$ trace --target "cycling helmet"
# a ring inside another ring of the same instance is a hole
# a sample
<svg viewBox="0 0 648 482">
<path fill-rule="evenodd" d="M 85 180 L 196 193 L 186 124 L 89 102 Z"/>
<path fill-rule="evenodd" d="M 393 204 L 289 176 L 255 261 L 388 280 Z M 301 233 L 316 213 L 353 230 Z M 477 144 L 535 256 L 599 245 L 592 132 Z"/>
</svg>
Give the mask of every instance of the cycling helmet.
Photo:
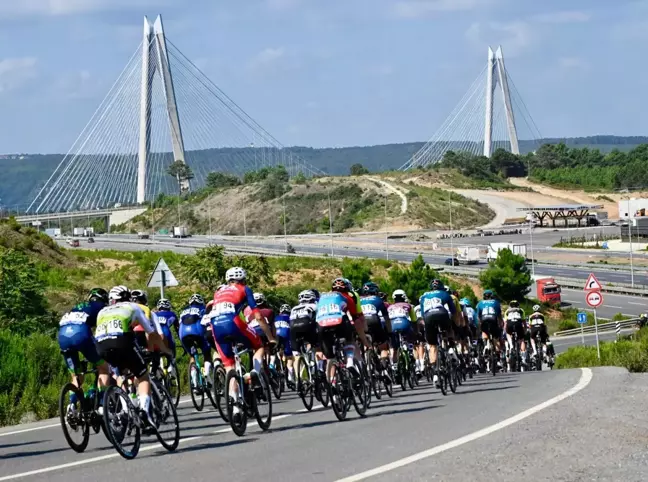
<svg viewBox="0 0 648 482">
<path fill-rule="evenodd" d="M 378 295 L 379 291 L 379 287 L 373 282 L 369 281 L 364 284 L 362 288 L 362 293 L 365 295 Z"/>
<path fill-rule="evenodd" d="M 139 290 L 133 290 L 131 293 L 131 301 L 142 305 L 147 305 L 148 303 L 148 299 L 147 294 L 145 291 Z"/>
<path fill-rule="evenodd" d="M 343 279 L 346 284 L 348 291 L 353 291 L 354 289 L 352 282 L 348 279 L 347 278 L 343 278 Z"/>
<path fill-rule="evenodd" d="M 280 306 L 279 312 L 284 314 L 288 314 L 292 311 L 291 307 L 288 304 L 284 304 Z"/>
<path fill-rule="evenodd" d="M 310 290 L 315 296 L 315 301 L 319 301 L 320 297 L 320 294 L 318 290 L 316 289 L 312 289 Z"/>
<path fill-rule="evenodd" d="M 397 298 L 401 298 L 402 299 L 406 302 L 407 300 L 407 296 L 403 289 L 398 289 L 393 292 L 392 297 L 394 300 L 395 302 Z"/>
<path fill-rule="evenodd" d="M 535 313 L 540 311 L 540 306 L 536 304 L 532 308 L 533 312 Z"/>
<path fill-rule="evenodd" d="M 518 308 L 519 306 L 519 302 L 515 300 L 512 300 L 509 304 L 510 307 L 513 308 Z"/>
<path fill-rule="evenodd" d="M 299 303 L 314 303 L 317 299 L 316 295 L 315 294 L 312 290 L 306 290 L 301 292 L 300 292 L 298 296 Z"/>
<path fill-rule="evenodd" d="M 266 299 L 264 295 L 261 293 L 253 293 L 253 297 L 256 304 L 258 305 L 262 305 L 266 303 Z"/>
<path fill-rule="evenodd" d="M 225 277 L 227 282 L 236 281 L 238 282 L 245 281 L 247 276 L 246 272 L 243 268 L 239 267 L 233 267 L 228 270 Z"/>
<path fill-rule="evenodd" d="M 122 285 L 120 285 L 112 288 L 109 293 L 109 299 L 111 303 L 124 302 L 129 301 L 131 297 L 131 294 L 127 287 Z"/>
<path fill-rule="evenodd" d="M 157 308 L 158 310 L 167 311 L 171 310 L 172 308 L 171 302 L 167 299 L 163 298 L 159 300 L 157 304 Z"/>
<path fill-rule="evenodd" d="M 204 299 L 200 294 L 194 293 L 189 299 L 188 304 L 191 305 L 196 304 L 200 305 L 204 305 L 205 303 Z"/>
<path fill-rule="evenodd" d="M 471 303 L 469 299 L 468 298 L 464 298 L 460 300 L 460 304 L 464 306 L 470 307 L 471 305 Z"/>
<path fill-rule="evenodd" d="M 108 293 L 105 289 L 101 288 L 94 288 L 90 290 L 88 297 L 88 301 L 102 301 L 100 302 L 108 303 Z"/>
<path fill-rule="evenodd" d="M 436 291 L 445 289 L 443 284 L 440 280 L 436 279 L 435 278 L 432 282 L 431 280 L 430 286 L 431 290 Z"/>
<path fill-rule="evenodd" d="M 382 301 L 386 301 L 387 299 L 387 294 L 383 292 L 381 292 L 378 294 Z"/>
<path fill-rule="evenodd" d="M 332 290 L 335 291 L 340 291 L 347 292 L 349 291 L 348 284 L 346 280 L 342 278 L 336 278 L 332 283 Z"/>
<path fill-rule="evenodd" d="M 483 293 L 483 298 L 486 299 L 492 299 L 494 295 L 494 294 L 492 290 L 485 290 Z"/>
</svg>

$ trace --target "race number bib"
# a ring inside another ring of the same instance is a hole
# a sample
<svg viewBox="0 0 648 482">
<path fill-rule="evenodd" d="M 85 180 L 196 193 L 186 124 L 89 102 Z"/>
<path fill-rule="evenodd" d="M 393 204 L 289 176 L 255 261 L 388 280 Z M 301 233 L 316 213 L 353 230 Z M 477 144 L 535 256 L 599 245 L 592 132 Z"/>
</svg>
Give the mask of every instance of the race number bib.
<svg viewBox="0 0 648 482">
<path fill-rule="evenodd" d="M 108 321 L 105 321 L 98 325 L 96 331 L 95 335 L 98 339 L 100 337 L 111 336 L 116 336 L 123 335 L 124 331 L 122 321 L 118 319 L 113 319 Z"/>
<path fill-rule="evenodd" d="M 307 308 L 303 308 L 301 309 L 293 310 L 291 313 L 290 319 L 293 320 L 301 319 L 306 318 L 311 318 L 311 310 Z"/>
<path fill-rule="evenodd" d="M 83 312 L 71 312 L 66 314 L 61 318 L 60 322 L 60 326 L 72 325 L 73 324 L 85 324 L 88 318 L 88 314 Z"/>
<path fill-rule="evenodd" d="M 335 303 L 328 303 L 330 304 L 326 304 L 319 306 L 318 307 L 318 315 L 326 316 L 329 315 L 341 314 L 341 308 L 339 304 Z"/>
<path fill-rule="evenodd" d="M 408 314 L 404 308 L 400 307 L 396 306 L 398 307 L 389 307 L 388 311 L 390 318 L 394 319 L 401 318 L 408 318 Z"/>
<path fill-rule="evenodd" d="M 219 316 L 224 315 L 235 314 L 236 311 L 234 303 L 228 302 L 222 302 L 214 305 L 210 314 L 213 316 Z"/>
<path fill-rule="evenodd" d="M 521 314 L 518 312 L 513 312 L 508 314 L 508 321 L 515 322 L 520 321 L 521 319 Z"/>
<path fill-rule="evenodd" d="M 376 315 L 378 312 L 376 306 L 372 304 L 362 304 L 361 306 L 363 314 L 363 315 L 368 316 Z"/>
<path fill-rule="evenodd" d="M 483 308 L 481 312 L 482 314 L 482 316 L 496 316 L 496 312 L 493 306 L 487 306 Z"/>
<path fill-rule="evenodd" d="M 427 298 L 424 300 L 423 311 L 426 312 L 432 310 L 437 310 L 440 308 L 444 307 L 441 299 L 436 297 L 432 297 L 434 298 Z"/>
</svg>

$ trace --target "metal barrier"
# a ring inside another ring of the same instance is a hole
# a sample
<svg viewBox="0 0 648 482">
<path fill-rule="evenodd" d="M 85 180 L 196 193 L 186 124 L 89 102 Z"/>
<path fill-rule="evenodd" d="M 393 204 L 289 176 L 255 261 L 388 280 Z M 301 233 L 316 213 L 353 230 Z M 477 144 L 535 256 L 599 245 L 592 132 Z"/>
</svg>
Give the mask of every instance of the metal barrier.
<svg viewBox="0 0 648 482">
<path fill-rule="evenodd" d="M 599 333 L 604 332 L 615 331 L 618 324 L 621 329 L 634 328 L 639 320 L 639 318 L 634 318 L 622 321 L 615 321 L 597 324 Z M 591 334 L 596 332 L 596 325 L 588 325 L 581 328 L 560 331 L 553 334 L 556 337 L 585 334 Z"/>
</svg>

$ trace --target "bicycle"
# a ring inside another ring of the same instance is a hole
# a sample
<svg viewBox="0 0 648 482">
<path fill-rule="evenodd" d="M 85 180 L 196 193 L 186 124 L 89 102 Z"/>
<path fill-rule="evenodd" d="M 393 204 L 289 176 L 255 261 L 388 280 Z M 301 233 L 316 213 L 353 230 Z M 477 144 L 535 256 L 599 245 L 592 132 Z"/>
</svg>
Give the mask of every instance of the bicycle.
<svg viewBox="0 0 648 482">
<path fill-rule="evenodd" d="M 449 387 L 452 393 L 456 393 L 458 382 L 457 362 L 453 356 L 449 363 L 448 360 L 450 352 L 447 346 L 447 337 L 445 333 L 439 333 L 439 340 L 437 358 L 437 372 L 439 379 L 439 387 L 443 395 L 447 395 L 447 388 Z"/>
<path fill-rule="evenodd" d="M 304 405 L 307 411 L 312 411 L 314 397 L 321 402 L 324 407 L 328 407 L 329 401 L 328 390 L 326 380 L 325 373 L 318 369 L 314 353 L 309 343 L 307 349 L 302 339 L 300 342 L 300 354 L 297 358 L 295 365 L 296 390 Z"/>
<path fill-rule="evenodd" d="M 269 430 L 272 419 L 272 399 L 269 379 L 265 370 L 258 374 L 260 386 L 256 387 L 250 387 L 251 381 L 247 368 L 242 364 L 241 355 L 251 352 L 242 344 L 237 343 L 233 345 L 235 368 L 227 372 L 225 383 L 225 395 L 227 402 L 227 416 L 232 429 L 237 436 L 242 436 L 246 433 L 248 417 L 255 417 L 260 428 L 264 431 Z M 264 419 L 261 415 L 260 408 L 265 402 L 268 407 L 268 414 Z M 238 407 L 238 413 L 234 416 L 234 406 Z M 231 391 L 232 385 L 237 385 L 237 390 Z"/>
<path fill-rule="evenodd" d="M 282 358 L 276 353 L 280 353 L 278 346 L 266 343 L 265 348 L 265 354 L 263 367 L 268 377 L 272 391 L 276 399 L 280 400 L 282 395 L 285 390 L 285 380 L 286 380 L 284 364 Z M 269 360 L 273 354 L 275 357 L 274 367 L 270 368 Z"/>
<path fill-rule="evenodd" d="M 161 355 L 160 362 L 157 366 L 151 366 L 150 372 L 161 381 L 169 393 L 173 402 L 175 407 L 177 407 L 179 403 L 181 392 L 180 379 L 179 381 L 177 365 L 174 358 L 168 355 Z"/>
<path fill-rule="evenodd" d="M 225 395 L 226 371 L 221 360 L 217 358 L 214 363 L 212 378 L 213 382 L 213 400 L 215 403 L 219 413 L 222 419 L 225 423 L 229 423 L 229 420 L 227 412 L 227 404 L 222 403 L 226 400 Z"/>
<path fill-rule="evenodd" d="M 360 417 L 365 418 L 368 406 L 367 386 L 364 378 L 363 371 L 357 360 L 353 361 L 358 374 L 355 378 L 350 372 L 346 366 L 346 356 L 344 352 L 344 344 L 346 340 L 344 338 L 336 339 L 334 350 L 335 356 L 328 362 L 332 367 L 332 373 L 328 386 L 331 405 L 335 414 L 339 421 L 345 421 L 349 409 L 352 403 Z"/>
<path fill-rule="evenodd" d="M 96 435 L 101 429 L 105 430 L 102 417 L 99 413 L 100 398 L 98 394 L 98 377 L 96 368 L 87 370 L 87 361 L 80 362 L 80 374 L 75 374 L 77 386 L 70 382 L 64 384 L 59 397 L 59 413 L 62 429 L 66 440 L 71 448 L 78 453 L 83 453 L 88 446 L 91 427 Z M 94 374 L 94 381 L 91 388 L 86 395 L 81 387 L 80 380 L 88 374 Z M 77 443 L 73 438 L 73 433 L 80 433 L 81 441 Z M 76 396 L 76 402 L 70 403 L 70 392 Z M 68 402 L 74 406 L 70 411 Z"/>
<path fill-rule="evenodd" d="M 406 341 L 401 332 L 398 333 L 399 341 L 398 345 L 400 346 L 397 363 L 397 376 L 403 391 L 406 391 L 407 384 L 413 390 L 416 383 L 416 378 L 415 365 L 411 345 Z"/>
<path fill-rule="evenodd" d="M 378 355 L 380 351 L 380 345 L 372 341 L 372 349 L 365 351 L 364 359 L 367 366 L 367 370 L 371 373 L 371 389 L 378 400 L 382 399 L 382 393 L 381 384 L 384 388 L 385 392 L 389 398 L 393 398 L 393 384 L 390 372 L 391 364 L 388 359 L 384 360 L 380 359 Z"/>
<path fill-rule="evenodd" d="M 154 433 L 162 446 L 168 451 L 175 451 L 179 443 L 180 437 L 180 432 L 177 412 L 170 395 L 162 383 L 156 377 L 150 377 L 151 395 L 150 414 L 153 424 L 151 425 L 147 417 L 137 405 L 137 393 L 133 379 L 135 375 L 129 372 L 122 375 L 124 379 L 122 386 L 111 385 L 106 391 L 104 397 L 104 412 L 103 419 L 108 438 L 118 453 L 126 459 L 134 459 L 139 451 L 142 433 Z M 153 353 L 144 353 L 143 357 L 147 363 L 160 354 Z M 167 439 L 161 428 L 166 424 L 171 421 L 170 432 Z M 133 438 L 132 443 L 128 444 L 124 442 L 129 437 Z"/>
<path fill-rule="evenodd" d="M 212 392 L 212 383 L 207 376 L 203 375 L 203 367 L 200 361 L 199 351 L 193 344 L 190 349 L 190 353 L 194 361 L 190 363 L 188 368 L 189 378 L 190 393 L 193 406 L 198 411 L 202 411 L 204 407 L 205 393 L 207 395 L 211 403 L 214 408 L 219 408 L 214 395 Z"/>
<path fill-rule="evenodd" d="M 513 330 L 511 337 L 512 343 L 508 351 L 508 362 L 510 367 L 510 371 L 513 372 L 519 371 L 524 372 L 526 368 L 526 364 L 522 362 L 522 358 L 520 350 L 520 341 L 518 337 L 517 330 Z"/>
</svg>

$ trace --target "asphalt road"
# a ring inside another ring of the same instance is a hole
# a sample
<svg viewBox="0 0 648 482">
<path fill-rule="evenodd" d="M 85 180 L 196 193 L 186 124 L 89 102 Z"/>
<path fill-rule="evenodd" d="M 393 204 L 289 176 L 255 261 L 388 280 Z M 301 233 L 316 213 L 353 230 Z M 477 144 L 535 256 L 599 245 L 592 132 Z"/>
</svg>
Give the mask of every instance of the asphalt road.
<svg viewBox="0 0 648 482">
<path fill-rule="evenodd" d="M 338 423 L 330 409 L 304 413 L 300 402 L 291 395 L 275 405 L 275 418 L 270 432 L 264 433 L 252 425 L 243 438 L 235 437 L 214 411 L 195 412 L 188 402 L 181 405 L 180 416 L 183 439 L 176 453 L 169 454 L 147 439 L 136 461 L 125 461 L 119 457 L 100 434 L 92 437 L 86 454 L 76 454 L 67 447 L 56 420 L 25 426 L 7 428 L 0 432 L 0 480 L 97 481 L 133 480 L 146 481 L 175 480 L 298 480 L 311 481 L 358 480 L 457 480 L 515 482 L 533 476 L 537 480 L 645 480 L 646 470 L 645 458 L 636 461 L 630 455 L 644 453 L 645 434 L 635 439 L 624 437 L 619 428 L 635 427 L 633 433 L 648 426 L 645 414 L 631 418 L 632 398 L 646 394 L 646 378 L 638 378 L 620 370 L 595 369 L 593 378 L 589 369 L 476 377 L 458 389 L 458 393 L 444 397 L 427 383 L 412 392 L 396 392 L 394 399 L 375 402 L 366 419 L 359 419 L 353 411 L 348 422 Z M 594 478 L 599 469 L 614 474 L 623 469 L 624 478 Z M 553 456 L 565 459 L 575 450 L 579 452 L 579 461 L 559 462 Z M 532 444 L 542 444 L 538 450 L 526 450 Z M 511 463 L 512 450 L 515 454 L 515 463 Z"/>
</svg>

